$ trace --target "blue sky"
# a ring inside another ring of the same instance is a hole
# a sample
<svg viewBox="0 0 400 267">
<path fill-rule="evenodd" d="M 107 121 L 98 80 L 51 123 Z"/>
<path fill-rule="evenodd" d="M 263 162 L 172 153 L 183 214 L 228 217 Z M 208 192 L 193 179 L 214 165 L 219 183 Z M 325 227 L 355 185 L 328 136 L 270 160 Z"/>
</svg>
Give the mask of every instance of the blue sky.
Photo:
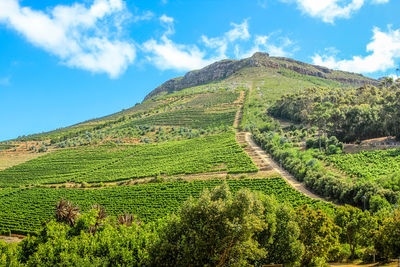
<svg viewBox="0 0 400 267">
<path fill-rule="evenodd" d="M 191 0 L 0 0 L 0 141 L 27 134 L 50 130 L 119 111 L 141 101 L 145 95 L 164 81 L 224 58 L 244 58 L 256 51 L 267 51 L 273 56 L 284 56 L 333 68 L 362 73 L 375 78 L 387 75 L 396 75 L 396 68 L 400 61 L 400 20 L 398 15 L 400 1 L 392 0 Z"/>
</svg>

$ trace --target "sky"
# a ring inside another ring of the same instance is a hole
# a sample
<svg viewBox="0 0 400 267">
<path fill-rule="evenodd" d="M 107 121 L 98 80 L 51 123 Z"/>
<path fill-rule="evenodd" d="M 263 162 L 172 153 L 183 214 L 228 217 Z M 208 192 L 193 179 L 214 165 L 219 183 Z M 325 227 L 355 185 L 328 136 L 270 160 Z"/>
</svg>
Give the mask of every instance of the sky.
<svg viewBox="0 0 400 267">
<path fill-rule="evenodd" d="M 130 107 L 143 100 L 146 94 L 165 81 L 225 58 L 240 59 L 250 56 L 257 51 L 267 52 L 272 56 L 282 56 L 335 69 L 361 73 L 374 78 L 385 76 L 397 77 L 400 60 L 400 1 L 392 0 L 72 0 L 0 0 L 0 140 L 6 140 L 22 135 L 47 131 L 110 114 Z"/>
</svg>

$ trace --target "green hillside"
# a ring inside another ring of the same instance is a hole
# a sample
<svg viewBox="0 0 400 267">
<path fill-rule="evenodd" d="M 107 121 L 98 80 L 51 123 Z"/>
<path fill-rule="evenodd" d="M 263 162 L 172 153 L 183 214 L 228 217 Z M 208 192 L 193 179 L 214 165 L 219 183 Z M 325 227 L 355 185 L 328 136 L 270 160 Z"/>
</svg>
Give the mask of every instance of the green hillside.
<svg viewBox="0 0 400 267">
<path fill-rule="evenodd" d="M 120 249 L 126 257 L 155 250 L 157 260 L 159 250 L 166 250 L 168 255 L 176 255 L 172 248 L 192 238 L 219 239 L 223 234 L 214 235 L 216 227 L 230 238 L 220 241 L 223 247 L 246 236 L 248 241 L 237 241 L 240 255 L 242 250 L 262 251 L 262 263 L 281 263 L 282 252 L 288 248 L 313 263 L 305 266 L 323 266 L 328 261 L 339 261 L 355 257 L 371 259 L 377 255 L 388 255 L 383 248 L 398 242 L 395 237 L 389 241 L 381 237 L 397 227 L 400 213 L 396 210 L 400 206 L 399 151 L 395 137 L 390 137 L 392 149 L 382 150 L 364 145 L 369 137 L 380 137 L 379 142 L 385 142 L 387 134 L 398 136 L 400 81 L 387 84 L 356 74 L 330 70 L 285 58 L 275 58 L 258 52 L 250 58 L 238 61 L 224 60 L 167 82 L 151 92 L 143 102 L 120 112 L 53 131 L 21 137 L 0 143 L 0 162 L 10 160 L 0 172 L 0 235 L 33 234 L 20 245 L 30 255 L 41 252 L 46 258 L 48 248 L 57 248 L 75 242 L 71 251 L 80 251 L 77 247 L 96 243 L 99 247 L 96 257 L 101 258 L 109 249 L 102 246 L 112 239 L 129 247 Z M 317 250 L 324 258 L 307 254 Z M 355 147 L 360 150 L 373 150 L 352 154 Z M 138 242 L 140 248 L 131 247 L 131 242 Z M 166 240 L 170 242 L 168 246 L 158 245 Z M 185 227 L 196 230 L 185 233 Z M 113 261 L 118 266 L 120 258 Z M 358 141 L 347 144 L 342 141 Z M 224 230 L 228 224 L 229 233 Z"/>
<path fill-rule="evenodd" d="M 315 161 L 321 172 L 332 157 L 320 163 L 326 152 L 301 151 L 307 138 L 316 138 L 319 129 L 305 124 L 282 129 L 277 118 L 271 110 L 281 103 L 283 107 L 290 108 L 294 102 L 290 96 L 300 96 L 312 88 L 324 88 L 320 92 L 334 92 L 340 90 L 349 95 L 357 94 L 362 84 L 379 84 L 375 80 L 356 74 L 330 70 L 285 58 L 273 58 L 264 53 L 256 53 L 252 57 L 239 61 L 226 61 L 217 62 L 200 70 L 189 73 L 183 77 L 169 81 L 152 91 L 143 102 L 123 111 L 107 116 L 49 132 L 20 137 L 3 143 L 2 147 L 16 150 L 26 148 L 27 153 L 37 153 L 38 157 L 0 171 L 0 188 L 15 187 L 32 188 L 39 187 L 85 187 L 90 186 L 103 187 L 105 182 L 108 186 L 123 186 L 141 178 L 147 179 L 180 175 L 197 175 L 195 179 L 201 179 L 202 173 L 208 180 L 212 172 L 219 175 L 257 173 L 258 158 L 245 152 L 247 144 L 238 145 L 236 131 L 252 131 L 257 142 L 300 181 L 306 181 L 306 186 L 313 191 L 334 201 L 361 205 L 360 192 L 384 195 L 391 204 L 397 200 L 396 191 L 384 191 L 376 181 L 385 181 L 389 185 L 392 180 L 382 177 L 378 179 L 365 179 L 361 181 L 377 184 L 365 191 L 365 184 L 350 185 L 353 181 L 341 173 L 340 167 L 322 181 L 343 180 L 344 186 L 331 194 L 328 184 L 321 188 L 321 183 L 310 178 L 309 162 Z M 349 187 L 354 189 L 344 194 L 343 190 Z M 259 172 L 267 177 L 272 174 Z M 260 131 L 264 137 L 256 137 Z M 385 190 L 392 188 L 385 185 Z M 48 152 L 43 155 L 39 151 Z M 384 93 L 380 97 L 390 94 Z"/>
</svg>

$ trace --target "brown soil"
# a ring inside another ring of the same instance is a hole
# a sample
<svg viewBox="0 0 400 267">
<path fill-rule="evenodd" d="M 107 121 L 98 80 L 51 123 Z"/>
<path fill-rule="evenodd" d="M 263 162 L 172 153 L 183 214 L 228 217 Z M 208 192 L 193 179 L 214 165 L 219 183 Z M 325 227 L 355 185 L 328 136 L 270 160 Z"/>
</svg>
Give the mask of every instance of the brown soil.
<svg viewBox="0 0 400 267">
<path fill-rule="evenodd" d="M 0 240 L 2 240 L 6 242 L 7 243 L 18 243 L 22 241 L 25 236 L 12 234 L 11 236 L 0 236 Z"/>
<path fill-rule="evenodd" d="M 173 175 L 169 176 L 165 175 L 160 175 L 160 177 L 166 181 L 173 181 L 179 179 L 187 181 L 201 180 L 220 179 L 224 179 L 227 177 L 231 177 L 228 179 L 239 179 L 248 177 L 257 179 L 278 177 L 281 175 L 275 171 L 271 169 L 269 170 L 263 170 L 255 173 L 251 173 L 229 174 L 225 171 L 218 171 L 205 173 Z M 105 187 L 116 186 L 122 186 L 149 183 L 156 178 L 152 176 L 153 177 L 134 178 L 120 181 L 108 182 L 102 182 L 103 186 L 95 186 L 100 183 L 86 183 L 89 185 L 84 189 L 100 189 Z M 51 187 L 58 188 L 62 187 L 69 188 L 81 188 L 81 183 L 67 182 L 69 183 L 51 184 L 44 184 L 40 186 L 46 187 L 53 188 Z"/>
<path fill-rule="evenodd" d="M 37 144 L 37 142 L 15 142 L 11 144 L 17 146 L 17 147 L 2 151 L 0 151 L 0 170 L 4 170 L 5 169 L 25 162 L 38 157 L 46 154 L 55 150 L 55 148 L 51 148 L 46 152 L 39 153 L 31 151 L 28 149 L 32 146 L 36 146 L 38 149 L 40 146 L 35 144 Z"/>
<path fill-rule="evenodd" d="M 360 264 L 354 263 L 331 263 L 328 265 L 333 266 L 338 266 L 355 267 L 376 267 L 383 266 L 392 267 L 396 267 L 400 266 L 400 260 L 394 260 L 393 262 L 387 263 L 381 264 L 383 263 L 374 263 L 366 264 L 358 263 Z"/>
<path fill-rule="evenodd" d="M 245 95 L 245 91 L 240 91 L 240 94 L 238 98 L 234 103 L 240 103 L 241 105 L 238 110 L 235 116 L 234 124 L 234 128 L 238 128 L 243 115 L 242 105 L 243 105 Z"/>
</svg>

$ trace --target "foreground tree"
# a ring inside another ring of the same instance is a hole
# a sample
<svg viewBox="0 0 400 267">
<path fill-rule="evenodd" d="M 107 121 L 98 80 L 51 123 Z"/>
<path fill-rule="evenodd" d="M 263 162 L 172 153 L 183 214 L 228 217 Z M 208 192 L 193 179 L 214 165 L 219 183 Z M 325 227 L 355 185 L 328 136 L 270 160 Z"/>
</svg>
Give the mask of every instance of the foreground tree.
<svg viewBox="0 0 400 267">
<path fill-rule="evenodd" d="M 216 188 L 212 192 L 204 191 L 198 200 L 190 199 L 183 206 L 179 217 L 173 216 L 160 234 L 160 241 L 156 243 L 151 252 L 153 259 L 153 265 L 158 266 L 223 266 L 232 265 L 241 266 L 250 264 L 251 260 L 256 261 L 264 257 L 265 253 L 252 238 L 256 234 L 269 227 L 262 218 L 264 208 L 261 201 L 255 198 L 254 194 L 246 190 L 240 191 L 233 198 L 226 184 Z"/>
<path fill-rule="evenodd" d="M 340 249 L 339 236 L 340 232 L 340 228 L 334 224 L 334 222 L 324 213 L 320 210 L 313 210 L 307 204 L 298 209 L 296 213 L 297 221 L 300 227 L 301 234 L 300 235 L 300 239 L 303 243 L 305 247 L 305 252 L 302 259 L 302 266 L 320 266 L 325 264 L 325 262 L 334 257 L 336 253 L 338 253 Z"/>
<path fill-rule="evenodd" d="M 63 222 L 71 226 L 73 226 L 75 223 L 80 214 L 80 210 L 78 206 L 74 206 L 73 203 L 64 199 L 62 199 L 56 204 L 55 213 L 55 219 L 59 222 Z"/>
<path fill-rule="evenodd" d="M 354 259 L 356 249 L 362 245 L 366 246 L 366 247 L 370 245 L 368 241 L 372 240 L 372 232 L 376 226 L 376 222 L 370 215 L 368 211 L 364 212 L 357 208 L 347 205 L 343 207 L 339 207 L 337 213 L 335 217 L 335 224 L 342 228 L 342 232 L 340 236 L 341 242 L 349 244 L 350 248 L 351 255 L 351 259 Z"/>
<path fill-rule="evenodd" d="M 272 263 L 279 264 L 283 264 L 286 266 L 299 265 L 303 254 L 304 254 L 304 246 L 300 239 L 300 229 L 295 219 L 295 211 L 291 206 L 285 203 L 279 204 L 275 199 L 268 196 L 266 199 L 270 201 L 263 201 L 267 210 L 274 209 L 274 213 L 276 218 L 276 223 L 275 230 L 272 241 L 268 242 L 259 242 L 267 249 L 267 257 L 261 262 L 264 264 L 268 264 Z"/>
<path fill-rule="evenodd" d="M 292 265 L 298 265 L 304 250 L 299 238 L 300 230 L 295 219 L 293 208 L 286 204 L 279 204 L 273 196 L 266 196 L 241 189 L 234 197 L 229 190 L 228 186 L 225 184 L 210 191 L 204 191 L 198 200 L 191 199 L 185 203 L 179 215 L 172 217 L 165 227 L 160 229 L 160 239 L 151 250 L 152 264 L 156 266 L 235 266 L 258 265 L 273 263 Z"/>
<path fill-rule="evenodd" d="M 375 240 L 375 247 L 378 252 L 378 256 L 386 260 L 391 258 L 395 258 L 400 257 L 400 209 L 397 209 L 388 217 L 384 219 L 382 224 L 379 229 L 376 233 Z"/>
</svg>

